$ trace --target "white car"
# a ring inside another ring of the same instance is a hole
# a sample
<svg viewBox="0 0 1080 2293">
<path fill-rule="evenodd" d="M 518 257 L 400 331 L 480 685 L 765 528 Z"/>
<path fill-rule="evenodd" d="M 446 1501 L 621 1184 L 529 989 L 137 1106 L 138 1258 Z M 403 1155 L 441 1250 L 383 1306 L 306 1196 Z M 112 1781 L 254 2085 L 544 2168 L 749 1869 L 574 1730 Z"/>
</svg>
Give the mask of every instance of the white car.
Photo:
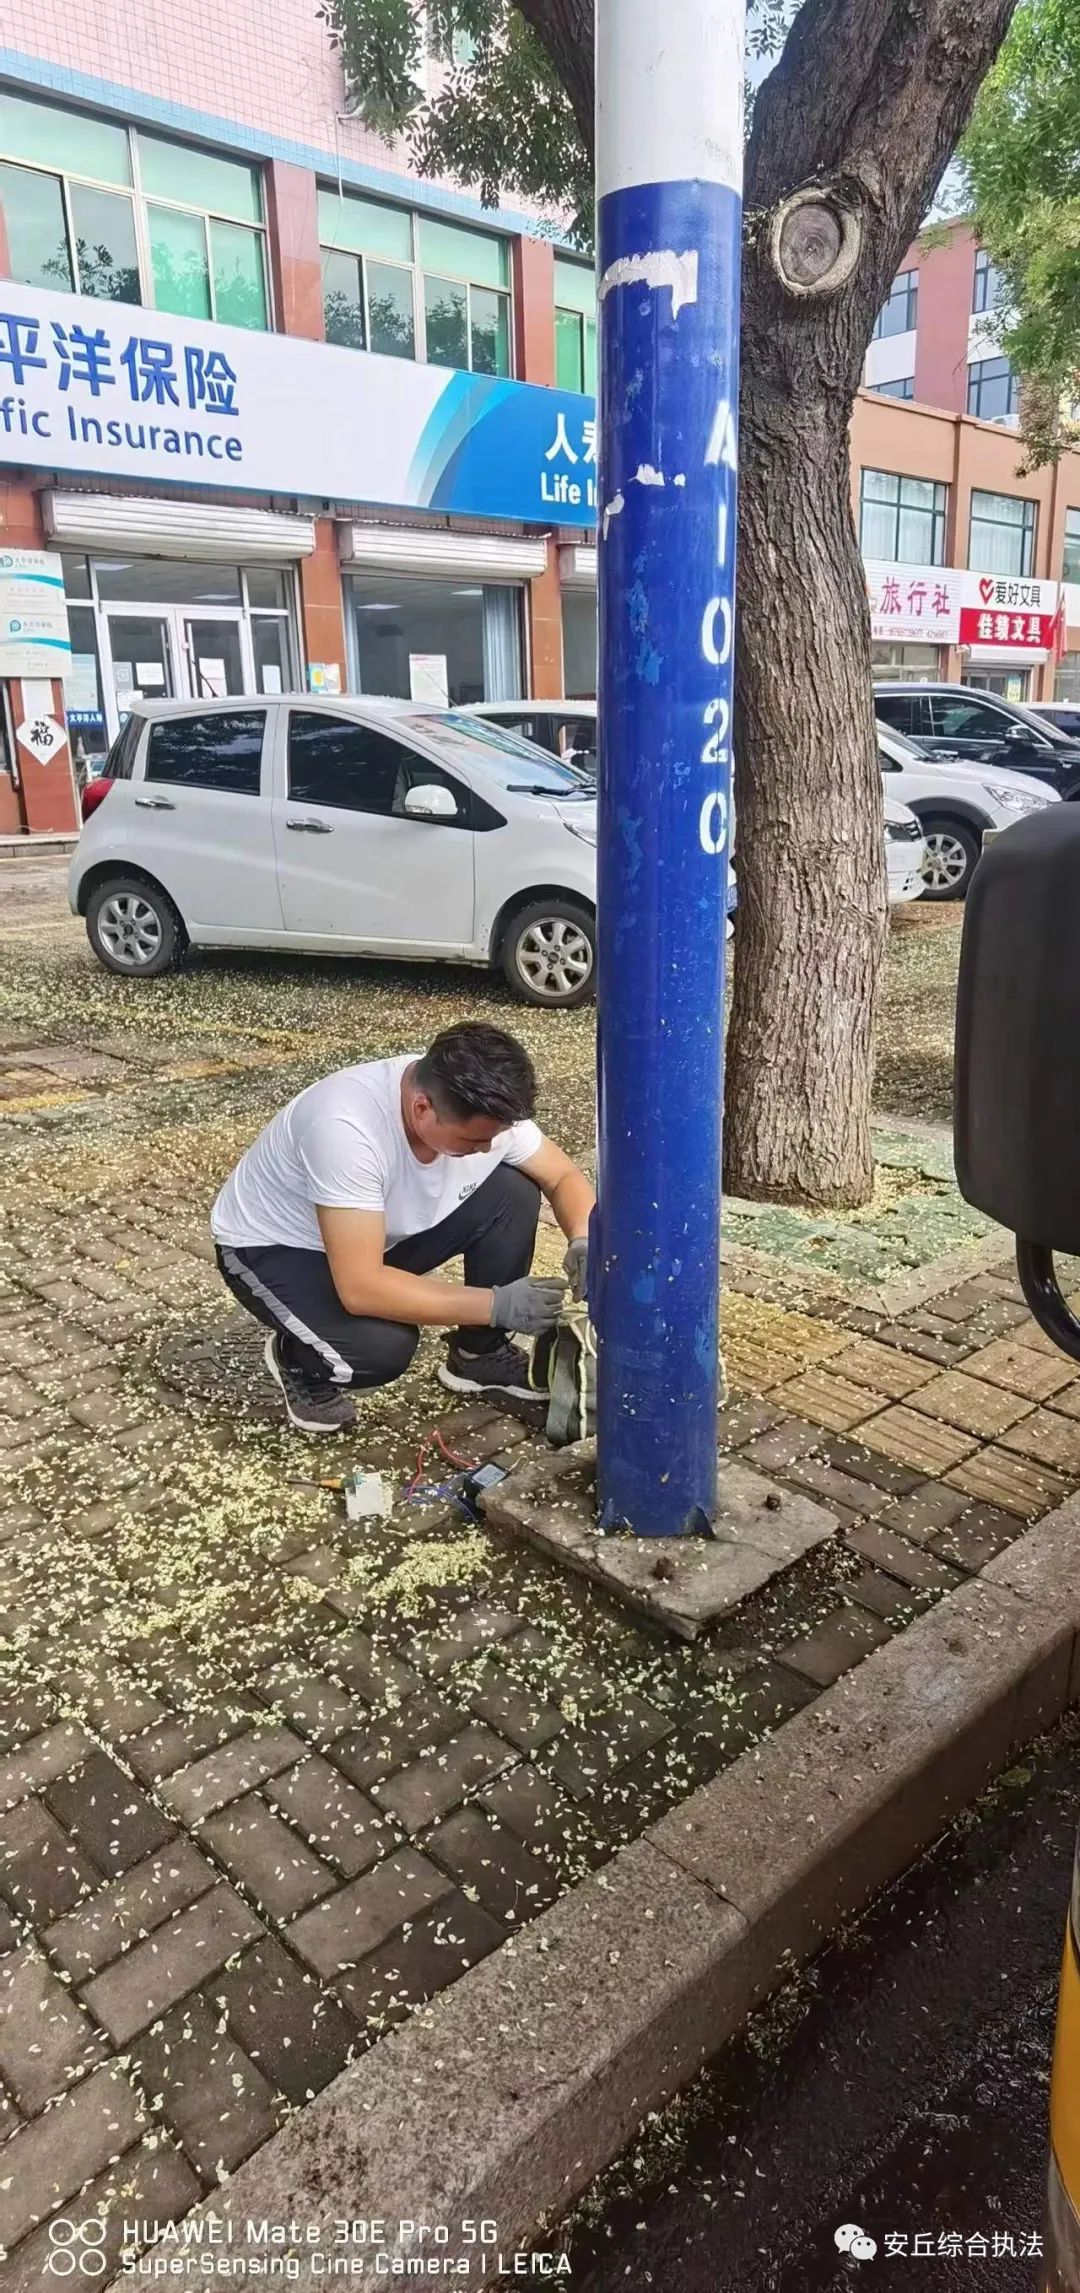
<svg viewBox="0 0 1080 2293">
<path fill-rule="evenodd" d="M 1056 790 L 1026 773 L 1011 772 L 995 765 L 927 756 L 909 740 L 878 722 L 877 730 L 885 796 L 898 799 L 915 814 L 926 842 L 925 895 L 930 901 L 964 898 L 988 828 L 999 832 L 1027 814 L 1061 800 Z"/>
<path fill-rule="evenodd" d="M 596 771 L 597 754 L 596 737 L 597 705 L 595 700 L 505 701 L 473 705 L 469 712 L 499 725 L 592 776 Z M 901 904 L 919 897 L 925 889 L 924 864 L 927 858 L 918 822 L 905 807 L 906 791 L 898 787 L 894 794 L 902 801 L 886 804 L 886 850 L 890 904 Z M 735 893 L 733 887 L 728 906 L 735 907 Z"/>
<path fill-rule="evenodd" d="M 136 705 L 83 799 L 83 826 L 70 869 L 69 895 L 101 963 L 126 977 L 152 978 L 180 963 L 188 947 L 251 948 L 501 966 L 516 995 L 534 1005 L 572 1009 L 592 996 L 595 970 L 596 793 L 571 769 L 498 728 L 457 712 L 405 702 L 295 696 Z"/>
</svg>

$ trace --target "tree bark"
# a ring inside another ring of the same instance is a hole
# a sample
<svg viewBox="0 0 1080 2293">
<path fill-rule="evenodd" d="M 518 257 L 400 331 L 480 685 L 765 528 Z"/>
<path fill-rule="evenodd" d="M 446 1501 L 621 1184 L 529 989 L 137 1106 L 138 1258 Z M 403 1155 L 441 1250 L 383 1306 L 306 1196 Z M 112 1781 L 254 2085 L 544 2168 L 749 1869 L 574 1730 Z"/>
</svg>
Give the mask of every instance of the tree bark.
<svg viewBox="0 0 1080 2293">
<path fill-rule="evenodd" d="M 869 623 L 863 569 L 851 514 L 848 427 L 876 314 L 928 208 L 1012 15 L 1015 0 L 803 0 L 778 64 L 757 94 L 747 156 L 743 294 L 738 638 L 735 734 L 739 899 L 733 1005 L 727 1055 L 726 1182 L 733 1192 L 758 1198 L 858 1205 L 872 1190 L 870 1113 L 874 1022 L 886 918 L 880 779 L 873 716 Z M 592 150 L 592 0 L 516 0 L 567 88 L 588 150 Z M 777 212 L 801 191 L 841 221 L 858 254 L 818 280 L 777 262 Z"/>
</svg>

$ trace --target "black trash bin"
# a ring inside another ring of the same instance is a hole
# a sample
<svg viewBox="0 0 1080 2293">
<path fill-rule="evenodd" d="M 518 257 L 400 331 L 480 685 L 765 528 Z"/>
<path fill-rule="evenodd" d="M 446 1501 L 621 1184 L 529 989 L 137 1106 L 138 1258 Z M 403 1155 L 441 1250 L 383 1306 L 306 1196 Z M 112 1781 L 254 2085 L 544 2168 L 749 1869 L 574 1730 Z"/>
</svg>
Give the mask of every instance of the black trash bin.
<svg viewBox="0 0 1080 2293">
<path fill-rule="evenodd" d="M 1080 1253 L 1080 806 L 1054 804 L 1016 824 L 987 847 L 974 874 L 965 911 L 957 1002 L 954 1091 L 954 1150 L 958 1183 L 963 1197 L 1016 1235 L 1018 1271 L 1032 1312 L 1061 1347 L 1080 1359 L 1080 1324 L 1063 1299 L 1054 1271 L 1054 1252 Z"/>
</svg>

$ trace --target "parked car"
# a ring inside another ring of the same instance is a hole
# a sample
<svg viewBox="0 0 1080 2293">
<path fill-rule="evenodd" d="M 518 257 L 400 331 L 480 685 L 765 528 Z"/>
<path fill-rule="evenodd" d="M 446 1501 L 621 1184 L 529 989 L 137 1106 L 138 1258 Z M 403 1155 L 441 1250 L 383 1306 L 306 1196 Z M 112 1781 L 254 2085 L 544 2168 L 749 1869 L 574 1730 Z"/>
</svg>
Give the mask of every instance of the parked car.
<svg viewBox="0 0 1080 2293">
<path fill-rule="evenodd" d="M 1033 776 L 1063 796 L 1080 782 L 1080 738 L 1073 739 L 1030 709 L 992 694 L 957 685 L 887 682 L 874 685 L 876 716 L 890 729 L 906 736 L 928 755 L 958 757 L 967 762 L 988 763 Z"/>
<path fill-rule="evenodd" d="M 1016 772 L 945 758 L 929 759 L 909 740 L 878 723 L 879 754 L 886 796 L 898 798 L 915 813 L 925 839 L 925 897 L 935 901 L 964 898 L 987 832 L 997 832 L 1027 814 L 1059 800 L 1056 791 Z"/>
<path fill-rule="evenodd" d="M 239 947 L 459 962 L 501 967 L 516 995 L 533 1005 L 570 1009 L 592 996 L 595 965 L 596 794 L 575 771 L 500 728 L 456 712 L 404 702 L 295 696 L 136 704 L 83 800 L 84 825 L 70 870 L 70 905 L 85 918 L 93 952 L 110 971 L 147 980 L 179 964 L 189 947 Z"/>
<path fill-rule="evenodd" d="M 1027 704 L 1030 713 L 1051 725 L 1071 739 L 1080 739 L 1080 701 L 1053 701 Z"/>
<path fill-rule="evenodd" d="M 920 823 L 906 804 L 886 796 L 884 804 L 885 838 L 889 904 L 895 905 L 908 903 L 922 896 L 925 888 L 924 872 L 926 849 Z"/>
<path fill-rule="evenodd" d="M 549 753 L 576 764 L 595 777 L 597 761 L 596 748 L 597 705 L 595 700 L 577 701 L 557 700 L 553 701 L 507 701 L 475 704 L 469 711 L 533 741 Z"/>
</svg>

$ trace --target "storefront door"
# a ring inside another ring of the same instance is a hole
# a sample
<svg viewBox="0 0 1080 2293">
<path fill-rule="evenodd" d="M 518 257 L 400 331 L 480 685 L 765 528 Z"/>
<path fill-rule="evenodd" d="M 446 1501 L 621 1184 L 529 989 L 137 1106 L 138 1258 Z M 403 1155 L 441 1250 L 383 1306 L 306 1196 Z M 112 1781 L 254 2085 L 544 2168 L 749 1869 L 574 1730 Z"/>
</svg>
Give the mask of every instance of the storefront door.
<svg viewBox="0 0 1080 2293">
<path fill-rule="evenodd" d="M 152 700 L 224 698 L 257 689 L 253 662 L 248 659 L 250 638 L 241 614 L 200 615 L 176 606 L 149 612 L 107 607 L 104 614 L 107 646 L 106 705 L 110 715 L 110 738 L 116 733 L 136 698 Z"/>
</svg>

